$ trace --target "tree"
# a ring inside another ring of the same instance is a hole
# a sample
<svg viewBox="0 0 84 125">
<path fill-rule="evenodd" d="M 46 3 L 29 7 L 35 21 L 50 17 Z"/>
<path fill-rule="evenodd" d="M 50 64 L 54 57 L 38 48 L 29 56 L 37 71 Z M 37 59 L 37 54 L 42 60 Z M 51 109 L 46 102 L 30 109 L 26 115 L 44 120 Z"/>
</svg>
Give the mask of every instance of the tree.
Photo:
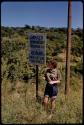
<svg viewBox="0 0 84 125">
<path fill-rule="evenodd" d="M 31 29 L 31 26 L 30 26 L 26 24 L 25 25 L 24 29 Z"/>
</svg>

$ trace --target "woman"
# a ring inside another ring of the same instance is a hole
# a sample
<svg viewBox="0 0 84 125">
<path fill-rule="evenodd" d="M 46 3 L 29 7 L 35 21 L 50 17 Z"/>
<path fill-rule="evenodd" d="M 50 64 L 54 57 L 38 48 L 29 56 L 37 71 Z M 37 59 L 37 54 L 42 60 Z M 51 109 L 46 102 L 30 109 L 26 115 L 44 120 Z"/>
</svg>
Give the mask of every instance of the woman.
<svg viewBox="0 0 84 125">
<path fill-rule="evenodd" d="M 55 103 L 56 97 L 58 93 L 58 84 L 59 84 L 61 79 L 61 75 L 58 69 L 57 68 L 57 64 L 55 60 L 51 60 L 48 64 L 48 68 L 45 74 L 45 78 L 47 82 L 45 89 L 44 96 L 44 105 L 46 109 L 48 105 L 48 103 L 49 97 L 51 100 L 51 113 L 54 111 L 55 107 Z"/>
</svg>

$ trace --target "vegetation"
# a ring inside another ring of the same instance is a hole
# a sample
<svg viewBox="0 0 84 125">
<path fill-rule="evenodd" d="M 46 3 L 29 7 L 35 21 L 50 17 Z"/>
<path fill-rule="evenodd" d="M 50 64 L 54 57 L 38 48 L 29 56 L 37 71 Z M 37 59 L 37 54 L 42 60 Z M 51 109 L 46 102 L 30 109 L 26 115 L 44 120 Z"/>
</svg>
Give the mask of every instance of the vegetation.
<svg viewBox="0 0 84 125">
<path fill-rule="evenodd" d="M 64 92 L 65 84 L 65 72 L 66 52 L 67 32 L 67 28 L 48 28 L 37 26 L 32 26 L 26 25 L 23 27 L 6 27 L 2 26 L 1 29 L 1 69 L 2 87 L 1 85 L 2 93 L 2 106 L 1 111 L 2 119 L 2 123 L 6 123 L 12 124 L 10 123 L 21 124 L 27 124 L 38 123 L 36 124 L 43 123 L 82 123 L 82 87 L 83 65 L 83 33 L 82 29 L 72 29 L 72 38 L 71 59 L 71 91 L 70 96 L 65 98 Z M 28 47 L 28 41 L 29 43 L 28 34 L 28 33 L 32 32 L 37 32 L 46 33 L 47 37 L 46 52 L 46 57 L 47 61 L 52 58 L 56 59 L 58 63 L 58 68 L 60 69 L 62 76 L 62 82 L 59 86 L 59 92 L 56 103 L 56 110 L 54 114 L 53 115 L 52 119 L 48 119 L 48 115 L 46 111 L 43 109 L 42 102 L 43 94 L 45 86 L 45 82 L 43 78 L 46 67 L 46 65 L 43 65 L 39 66 L 39 99 L 40 100 L 36 101 L 35 92 L 35 67 L 31 64 L 29 63 L 28 52 L 29 54 Z"/>
</svg>

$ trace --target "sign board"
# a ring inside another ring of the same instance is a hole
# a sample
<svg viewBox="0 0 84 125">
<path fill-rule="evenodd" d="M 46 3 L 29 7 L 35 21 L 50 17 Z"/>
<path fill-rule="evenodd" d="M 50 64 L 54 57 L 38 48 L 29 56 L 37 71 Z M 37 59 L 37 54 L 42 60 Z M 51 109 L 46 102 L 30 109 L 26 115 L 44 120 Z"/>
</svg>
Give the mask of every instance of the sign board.
<svg viewBox="0 0 84 125">
<path fill-rule="evenodd" d="M 46 62 L 46 35 L 42 33 L 33 33 L 29 34 L 29 59 L 30 63 L 37 65 L 41 64 L 45 64 Z"/>
</svg>

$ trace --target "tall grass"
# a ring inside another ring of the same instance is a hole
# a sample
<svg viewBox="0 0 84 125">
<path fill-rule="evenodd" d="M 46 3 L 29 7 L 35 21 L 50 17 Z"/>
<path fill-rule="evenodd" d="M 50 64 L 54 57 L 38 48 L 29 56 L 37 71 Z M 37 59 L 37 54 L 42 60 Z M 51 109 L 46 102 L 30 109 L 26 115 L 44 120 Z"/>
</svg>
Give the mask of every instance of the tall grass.
<svg viewBox="0 0 84 125">
<path fill-rule="evenodd" d="M 2 123 L 9 124 L 39 124 L 48 123 L 46 124 L 52 123 L 50 124 L 56 123 L 60 124 L 69 123 L 82 123 L 82 95 L 82 81 L 78 81 L 80 82 L 80 90 L 79 88 L 75 89 L 77 90 L 71 89 L 70 95 L 69 95 L 65 97 L 64 92 L 64 84 L 59 86 L 59 92 L 56 101 L 56 106 L 55 111 L 51 119 L 49 119 L 49 108 L 47 113 L 46 111 L 45 111 L 43 106 L 42 105 L 43 93 L 45 88 L 45 84 L 44 81 L 40 82 L 39 87 L 39 98 L 37 102 L 36 98 L 35 83 L 29 82 L 31 83 L 25 83 L 18 81 L 17 82 L 14 90 L 11 90 L 11 84 L 9 81 L 5 80 L 3 80 L 1 88 L 2 86 L 1 105 L 1 109 Z M 78 80 L 77 77 L 76 79 Z M 50 108 L 50 103 L 49 106 Z"/>
</svg>

